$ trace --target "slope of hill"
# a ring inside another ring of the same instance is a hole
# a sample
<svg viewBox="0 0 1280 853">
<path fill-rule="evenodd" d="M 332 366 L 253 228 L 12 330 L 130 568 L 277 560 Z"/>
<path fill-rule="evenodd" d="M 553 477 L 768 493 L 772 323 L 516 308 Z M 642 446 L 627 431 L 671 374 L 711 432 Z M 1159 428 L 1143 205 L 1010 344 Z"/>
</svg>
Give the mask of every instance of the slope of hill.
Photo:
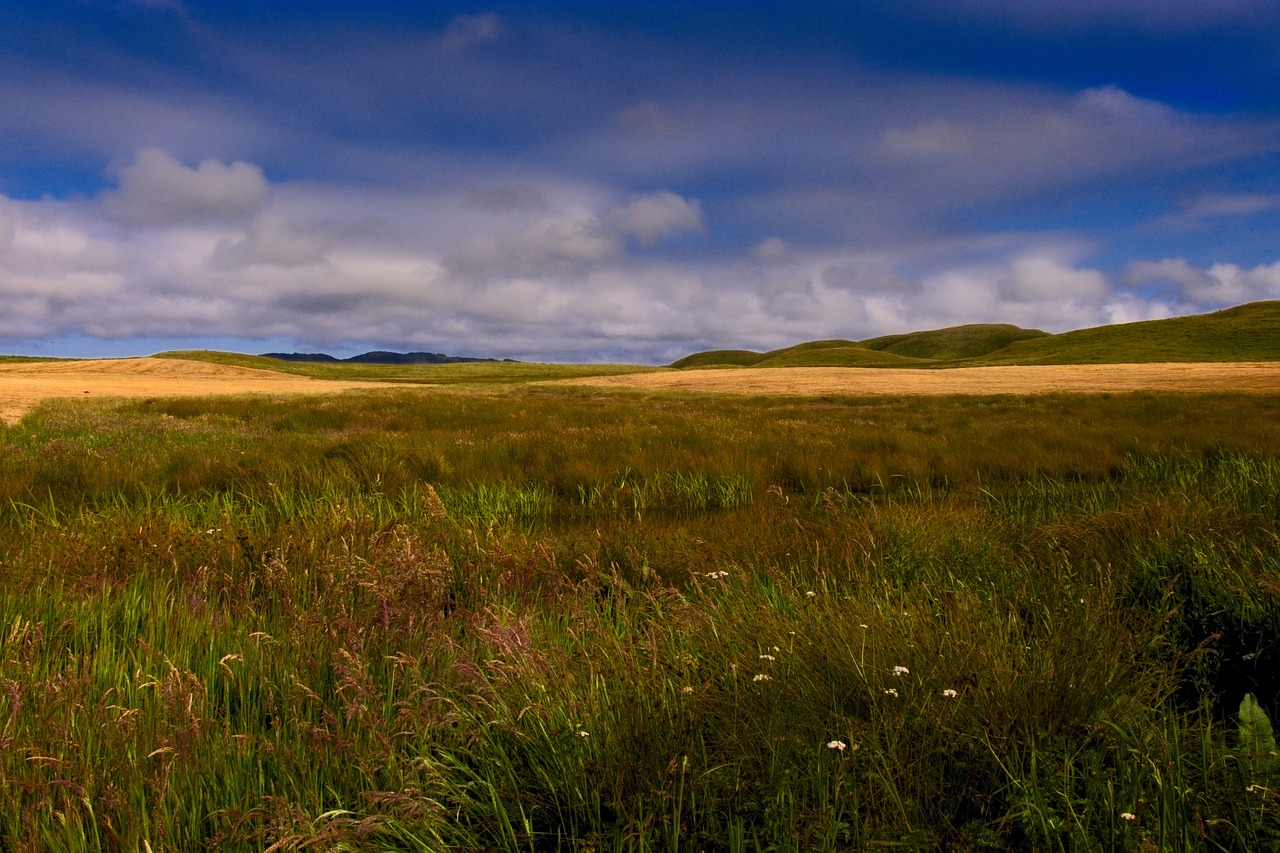
<svg viewBox="0 0 1280 853">
<path fill-rule="evenodd" d="M 870 367 L 903 367 L 918 366 L 920 360 L 889 352 L 881 352 L 856 343 L 844 341 L 824 341 L 799 345 L 767 353 L 754 367 L 802 367 L 825 366 Z"/>
<path fill-rule="evenodd" d="M 919 360 L 894 353 L 878 351 L 857 343 L 845 340 L 826 340 L 808 342 L 763 353 L 746 350 L 721 350 L 698 353 L 679 360 L 669 366 L 676 368 L 757 367 L 863 366 L 886 367 L 914 366 Z"/>
<path fill-rule="evenodd" d="M 1256 302 L 1208 314 L 1098 327 L 1055 334 L 1004 324 L 977 324 L 874 338 L 864 341 L 814 341 L 763 354 L 734 349 L 693 354 L 670 365 L 677 368 L 731 366 L 778 366 L 950 367 L 996 365 L 1280 361 L 1280 301 Z"/>
<path fill-rule="evenodd" d="M 1280 301 L 1252 303 L 1208 314 L 1090 328 L 1015 343 L 980 360 L 985 364 L 1061 364 L 1175 362 L 1231 362 L 1280 360 Z"/>
<path fill-rule="evenodd" d="M 1050 336 L 1045 331 L 1025 329 L 1012 324 L 971 324 L 935 330 L 880 337 L 861 342 L 861 346 L 871 349 L 919 359 L 948 360 L 976 358 L 998 351 L 1017 341 Z"/>
</svg>

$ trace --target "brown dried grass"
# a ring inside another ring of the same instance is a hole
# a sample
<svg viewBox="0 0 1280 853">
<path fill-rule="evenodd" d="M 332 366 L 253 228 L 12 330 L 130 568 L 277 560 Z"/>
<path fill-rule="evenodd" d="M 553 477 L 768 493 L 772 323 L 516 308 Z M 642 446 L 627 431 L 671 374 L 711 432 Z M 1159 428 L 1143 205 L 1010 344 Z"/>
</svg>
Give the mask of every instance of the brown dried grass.
<svg viewBox="0 0 1280 853">
<path fill-rule="evenodd" d="M 321 380 L 270 371 L 175 359 L 130 358 L 126 359 L 0 364 L 0 420 L 13 423 L 39 402 L 52 398 L 200 396 L 232 394 L 321 394 L 358 388 L 380 387 L 380 383 Z"/>
<path fill-rule="evenodd" d="M 930 370 L 912 369 L 823 367 L 714 369 L 671 371 L 565 380 L 573 384 L 617 388 L 775 395 L 838 395 L 861 396 L 906 395 L 1014 395 L 1056 393 L 1110 393 L 1143 391 L 1280 393 L 1280 363 L 1158 363 L 1144 364 L 1000 366 Z"/>
</svg>

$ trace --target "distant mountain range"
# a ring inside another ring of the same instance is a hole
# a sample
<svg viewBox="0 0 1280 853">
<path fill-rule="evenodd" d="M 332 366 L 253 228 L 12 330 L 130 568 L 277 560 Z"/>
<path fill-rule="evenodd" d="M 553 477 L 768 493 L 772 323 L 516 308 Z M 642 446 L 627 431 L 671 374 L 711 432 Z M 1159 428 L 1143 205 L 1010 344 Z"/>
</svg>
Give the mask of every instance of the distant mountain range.
<svg viewBox="0 0 1280 853">
<path fill-rule="evenodd" d="M 419 352 L 400 353 L 385 351 L 370 351 L 363 354 L 342 359 L 323 353 L 264 353 L 261 357 L 293 362 L 382 364 L 397 365 L 424 364 L 443 364 L 489 362 L 493 363 L 512 362 L 512 359 L 478 358 L 446 355 L 437 353 Z"/>
<path fill-rule="evenodd" d="M 763 353 L 747 350 L 719 350 L 696 353 L 672 363 L 673 368 L 835 366 L 862 367 L 950 367 L 1000 365 L 1280 361 L 1280 300 L 1251 303 L 1208 314 L 1096 327 L 1055 334 L 1004 324 L 967 325 L 874 338 L 858 342 L 846 340 L 813 341 Z"/>
</svg>

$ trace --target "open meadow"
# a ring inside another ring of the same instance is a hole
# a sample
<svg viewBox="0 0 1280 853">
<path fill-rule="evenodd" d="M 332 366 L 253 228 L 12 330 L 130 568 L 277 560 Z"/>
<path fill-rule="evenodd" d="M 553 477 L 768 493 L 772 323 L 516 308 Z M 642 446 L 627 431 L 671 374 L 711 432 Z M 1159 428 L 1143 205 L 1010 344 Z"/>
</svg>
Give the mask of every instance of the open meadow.
<svg viewBox="0 0 1280 853">
<path fill-rule="evenodd" d="M 1280 763 L 1270 725 L 1280 708 L 1280 388 L 1084 393 L 900 395 L 854 390 L 722 394 L 543 383 L 589 370 L 453 365 L 420 372 L 370 371 L 354 378 L 419 383 L 336 393 L 49 399 L 0 429 L 0 851 L 77 850 L 711 850 L 1262 850 L 1280 847 Z"/>
</svg>

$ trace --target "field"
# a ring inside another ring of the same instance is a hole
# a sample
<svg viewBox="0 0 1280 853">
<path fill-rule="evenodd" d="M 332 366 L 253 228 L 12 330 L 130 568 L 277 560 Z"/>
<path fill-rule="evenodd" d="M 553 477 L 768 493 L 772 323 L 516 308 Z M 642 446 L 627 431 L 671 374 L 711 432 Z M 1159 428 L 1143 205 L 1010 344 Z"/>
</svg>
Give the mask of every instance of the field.
<svg viewBox="0 0 1280 853">
<path fill-rule="evenodd" d="M 356 378 L 401 384 L 339 393 L 231 395 L 48 399 L 0 430 L 0 851 L 73 850 L 1003 850 L 1265 850 L 1280 846 L 1280 764 L 1270 722 L 1280 710 L 1280 394 L 1269 368 L 1237 367 L 1235 375 L 1266 377 L 1246 392 L 1215 375 L 1211 390 L 1093 390 L 915 395 L 875 393 L 862 383 L 823 390 L 741 387 L 733 394 L 580 385 L 590 368 L 449 365 L 416 372 L 364 371 Z M 610 382 L 670 382 L 695 371 L 633 372 Z"/>
</svg>

